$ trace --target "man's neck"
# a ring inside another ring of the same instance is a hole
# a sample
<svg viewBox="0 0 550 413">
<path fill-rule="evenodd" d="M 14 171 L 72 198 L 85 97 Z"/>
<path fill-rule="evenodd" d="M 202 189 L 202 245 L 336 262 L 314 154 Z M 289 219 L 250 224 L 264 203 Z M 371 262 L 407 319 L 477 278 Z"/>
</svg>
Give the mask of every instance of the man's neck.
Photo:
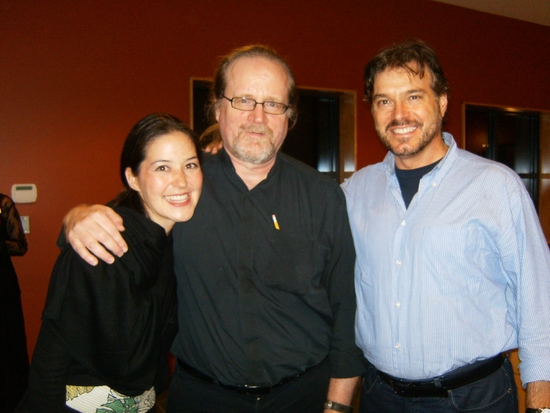
<svg viewBox="0 0 550 413">
<path fill-rule="evenodd" d="M 237 174 L 243 181 L 249 190 L 253 189 L 256 186 L 261 182 L 266 179 L 269 172 L 272 168 L 275 162 L 276 157 L 274 157 L 266 163 L 258 165 L 242 161 L 236 158 L 229 154 L 231 160 Z"/>
</svg>

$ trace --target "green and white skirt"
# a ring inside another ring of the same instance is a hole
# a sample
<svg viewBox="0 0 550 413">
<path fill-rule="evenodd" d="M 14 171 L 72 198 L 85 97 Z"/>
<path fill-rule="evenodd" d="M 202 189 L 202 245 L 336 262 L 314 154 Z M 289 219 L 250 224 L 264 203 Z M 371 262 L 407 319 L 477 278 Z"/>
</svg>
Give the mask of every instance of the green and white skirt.
<svg viewBox="0 0 550 413">
<path fill-rule="evenodd" d="M 146 413 L 154 407 L 156 399 L 154 387 L 135 397 L 127 396 L 116 391 L 107 386 L 80 386 L 66 385 L 66 405 L 75 410 L 82 413 Z"/>
</svg>

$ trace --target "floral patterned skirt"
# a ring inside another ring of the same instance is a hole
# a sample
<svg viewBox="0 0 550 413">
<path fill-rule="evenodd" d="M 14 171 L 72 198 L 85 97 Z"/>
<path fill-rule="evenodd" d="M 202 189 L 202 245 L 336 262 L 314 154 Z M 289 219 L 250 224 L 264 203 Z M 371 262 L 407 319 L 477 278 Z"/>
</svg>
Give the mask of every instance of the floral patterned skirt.
<svg viewBox="0 0 550 413">
<path fill-rule="evenodd" d="M 114 390 L 107 386 L 80 386 L 66 385 L 67 394 L 66 405 L 75 410 L 82 413 L 147 413 L 155 406 L 156 397 L 154 387 L 137 396 L 132 397 L 124 395 Z"/>
</svg>

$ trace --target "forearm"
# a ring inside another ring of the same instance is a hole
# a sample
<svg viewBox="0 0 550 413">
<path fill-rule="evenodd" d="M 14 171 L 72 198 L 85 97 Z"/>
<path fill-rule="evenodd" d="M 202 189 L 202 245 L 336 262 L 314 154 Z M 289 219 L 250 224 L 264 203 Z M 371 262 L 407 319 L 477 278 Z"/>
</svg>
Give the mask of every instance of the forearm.
<svg viewBox="0 0 550 413">
<path fill-rule="evenodd" d="M 533 408 L 550 407 L 550 381 L 538 381 L 536 382 L 532 382 L 527 385 L 526 407 Z"/>
<path fill-rule="evenodd" d="M 350 378 L 331 378 L 328 392 L 327 397 L 328 400 L 344 405 L 349 406 L 351 405 L 353 397 L 359 377 L 354 377 Z M 327 413 L 334 413 L 334 410 L 325 409 L 324 412 Z"/>
<path fill-rule="evenodd" d="M 339 224 L 335 226 L 337 230 L 335 234 L 333 259 L 330 263 L 330 270 L 327 274 L 325 286 L 327 291 L 329 304 L 332 310 L 332 337 L 330 343 L 329 354 L 332 378 L 346 378 L 364 375 L 364 366 L 362 360 L 362 352 L 355 343 L 355 317 L 357 309 L 354 280 L 355 252 L 348 218 L 345 212 L 345 205 L 341 205 L 339 208 L 340 212 Z"/>
</svg>

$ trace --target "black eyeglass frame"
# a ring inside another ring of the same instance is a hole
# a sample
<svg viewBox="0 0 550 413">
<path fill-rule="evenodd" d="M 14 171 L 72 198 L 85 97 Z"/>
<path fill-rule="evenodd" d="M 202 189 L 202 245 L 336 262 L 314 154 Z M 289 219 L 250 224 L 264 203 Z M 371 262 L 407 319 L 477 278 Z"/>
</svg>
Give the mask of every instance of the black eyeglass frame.
<svg viewBox="0 0 550 413">
<path fill-rule="evenodd" d="M 270 101 L 259 102 L 254 99 L 245 97 L 241 97 L 237 96 L 230 99 L 224 95 L 220 95 L 231 103 L 232 108 L 243 111 L 252 111 L 256 108 L 257 104 L 261 104 L 264 112 L 268 114 L 277 115 L 282 115 L 286 113 L 289 108 L 289 106 L 280 102 Z M 254 102 L 254 105 L 249 109 L 238 107 L 235 106 L 234 101 L 236 99 L 244 99 L 250 102 Z M 279 105 L 283 107 L 283 111 L 280 113 L 267 112 L 265 104 L 274 104 Z"/>
</svg>

